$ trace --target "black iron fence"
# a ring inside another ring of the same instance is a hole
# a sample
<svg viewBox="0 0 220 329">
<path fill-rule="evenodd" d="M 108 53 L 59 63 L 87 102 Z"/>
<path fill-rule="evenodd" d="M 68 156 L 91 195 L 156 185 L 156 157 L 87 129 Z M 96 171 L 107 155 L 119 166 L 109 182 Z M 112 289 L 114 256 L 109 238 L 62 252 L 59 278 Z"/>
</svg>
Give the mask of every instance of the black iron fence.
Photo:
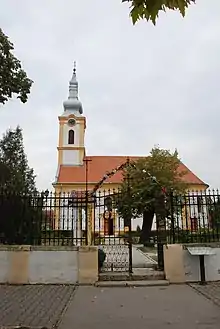
<svg viewBox="0 0 220 329">
<path fill-rule="evenodd" d="M 19 244 L 42 245 L 86 245 L 87 229 L 85 214 L 85 198 L 84 194 L 78 192 L 76 196 L 71 193 L 60 193 L 58 194 L 46 191 L 45 193 L 30 195 L 13 193 L 9 192 L 0 193 L 0 243 L 7 244 Z"/>
<path fill-rule="evenodd" d="M 126 215 L 124 219 L 118 212 L 119 200 L 123 200 L 120 190 L 98 191 L 95 196 L 88 192 L 60 193 L 46 192 L 34 195 L 20 194 L 9 192 L 0 192 L 0 243 L 9 244 L 54 245 L 80 245 L 93 244 L 101 246 L 114 245 L 121 249 L 126 255 L 131 252 L 132 244 L 139 244 L 141 231 L 131 231 L 131 222 L 136 220 Z M 156 223 L 156 214 L 153 221 L 154 225 L 152 229 L 148 234 L 147 244 L 157 245 L 159 241 L 163 244 L 170 243 L 203 243 L 220 241 L 220 199 L 219 190 L 204 192 L 188 192 L 183 195 L 168 194 L 164 203 L 165 215 L 160 224 Z M 116 248 L 111 247 L 116 254 Z"/>
<path fill-rule="evenodd" d="M 170 197 L 170 215 L 167 220 L 167 229 L 169 233 L 168 238 L 169 236 L 170 243 L 193 243 L 214 242 L 218 242 L 220 239 L 220 196 L 218 190 L 210 190 L 205 192 L 189 191 L 182 196 L 173 194 Z"/>
</svg>

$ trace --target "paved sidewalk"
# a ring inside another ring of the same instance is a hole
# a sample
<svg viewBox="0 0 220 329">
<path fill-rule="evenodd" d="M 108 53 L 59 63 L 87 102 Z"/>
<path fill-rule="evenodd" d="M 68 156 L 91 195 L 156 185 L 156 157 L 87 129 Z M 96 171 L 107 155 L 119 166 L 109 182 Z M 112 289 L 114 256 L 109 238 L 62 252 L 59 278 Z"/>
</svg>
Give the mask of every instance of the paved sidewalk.
<svg viewBox="0 0 220 329">
<path fill-rule="evenodd" d="M 202 285 L 194 283 L 190 284 L 190 286 L 207 298 L 213 301 L 216 305 L 220 306 L 220 282 L 211 282 L 206 285 Z"/>
<path fill-rule="evenodd" d="M 50 328 L 69 329 L 73 328 L 88 329 L 107 329 L 111 328 L 130 329 L 136 327 L 139 329 L 145 328 L 154 329 L 215 329 L 220 328 L 220 311 L 219 307 L 220 283 L 214 283 L 206 286 L 193 285 L 193 288 L 186 285 L 176 285 L 165 287 L 118 288 L 109 288 L 79 287 L 75 289 L 73 286 L 38 285 L 34 286 L 0 286 L 0 327 L 11 327 L 22 325 L 32 328 Z"/>
<path fill-rule="evenodd" d="M 21 325 L 33 327 L 41 327 L 52 328 L 56 325 L 67 305 L 70 299 L 74 294 L 75 287 L 71 286 L 39 285 L 21 286 L 12 286 L 2 285 L 0 288 L 0 327 L 15 326 Z"/>
<path fill-rule="evenodd" d="M 220 309 L 208 299 L 196 292 L 195 290 L 188 286 L 173 285 L 168 287 L 132 288 L 109 288 L 81 287 L 77 288 L 76 294 L 72 301 L 59 326 L 59 329 L 68 329 L 72 328 L 89 329 L 108 329 L 113 328 L 128 329 L 132 329 L 136 328 L 141 329 L 169 329 L 220 329 Z"/>
</svg>

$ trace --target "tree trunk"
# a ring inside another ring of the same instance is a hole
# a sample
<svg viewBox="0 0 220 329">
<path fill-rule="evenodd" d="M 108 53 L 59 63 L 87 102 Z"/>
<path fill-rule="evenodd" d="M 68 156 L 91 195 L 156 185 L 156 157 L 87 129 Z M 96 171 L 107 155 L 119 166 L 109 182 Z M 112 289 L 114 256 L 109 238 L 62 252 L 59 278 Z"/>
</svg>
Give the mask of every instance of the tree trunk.
<svg viewBox="0 0 220 329">
<path fill-rule="evenodd" d="M 149 239 L 151 231 L 153 221 L 154 213 L 154 209 L 152 209 L 148 211 L 144 211 L 143 216 L 143 222 L 141 235 L 140 239 L 140 243 L 143 243 L 144 245 L 149 242 Z"/>
</svg>

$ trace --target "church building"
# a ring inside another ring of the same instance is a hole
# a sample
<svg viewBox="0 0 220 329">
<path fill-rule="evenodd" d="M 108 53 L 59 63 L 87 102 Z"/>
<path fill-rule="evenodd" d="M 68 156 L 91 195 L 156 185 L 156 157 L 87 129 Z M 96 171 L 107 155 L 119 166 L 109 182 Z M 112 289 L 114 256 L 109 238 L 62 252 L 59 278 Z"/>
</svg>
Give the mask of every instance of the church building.
<svg viewBox="0 0 220 329">
<path fill-rule="evenodd" d="M 78 95 L 78 83 L 76 75 L 76 68 L 74 64 L 73 74 L 69 84 L 69 94 L 68 99 L 63 102 L 63 111 L 58 118 L 59 122 L 58 156 L 58 163 L 56 177 L 53 185 L 56 193 L 64 193 L 74 191 L 81 191 L 86 189 L 90 190 L 94 188 L 97 183 L 101 180 L 105 173 L 113 170 L 126 162 L 127 157 L 123 156 L 87 156 L 85 143 L 84 142 L 86 127 L 86 117 L 84 116 L 83 107 Z M 192 172 L 183 164 L 181 163 L 181 169 L 187 172 L 184 179 L 189 186 L 189 190 L 198 190 L 202 191 L 207 189 L 207 185 Z M 122 171 L 118 171 L 103 182 L 101 189 L 118 188 L 122 179 Z M 139 158 L 137 157 L 130 157 L 131 161 Z"/>
<path fill-rule="evenodd" d="M 86 118 L 83 114 L 83 107 L 78 95 L 78 83 L 76 75 L 76 67 L 74 67 L 73 74 L 69 84 L 69 95 L 67 100 L 63 102 L 64 112 L 58 117 L 59 123 L 59 137 L 57 151 L 58 149 L 58 166 L 55 181 L 53 185 L 56 192 L 69 192 L 73 190 L 85 190 L 86 175 L 89 189 L 92 189 L 95 185 L 103 176 L 107 172 L 126 162 L 126 156 L 87 156 L 86 149 L 84 141 L 86 128 Z M 202 181 L 183 164 L 181 164 L 181 169 L 187 172 L 184 179 L 189 185 L 189 189 L 200 190 L 204 190 L 207 188 L 207 184 Z M 119 187 L 122 177 L 122 172 L 118 172 L 103 184 L 108 189 L 111 183 L 111 188 Z M 138 157 L 129 157 L 133 160 L 138 159 Z M 86 166 L 88 167 L 86 171 Z"/>
</svg>

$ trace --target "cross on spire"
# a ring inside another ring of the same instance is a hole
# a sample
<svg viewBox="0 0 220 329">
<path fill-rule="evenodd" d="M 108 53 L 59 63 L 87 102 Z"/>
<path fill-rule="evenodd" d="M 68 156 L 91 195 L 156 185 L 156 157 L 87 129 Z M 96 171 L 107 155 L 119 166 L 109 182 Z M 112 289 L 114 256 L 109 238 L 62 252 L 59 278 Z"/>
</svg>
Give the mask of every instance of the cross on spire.
<svg viewBox="0 0 220 329">
<path fill-rule="evenodd" d="M 73 74 L 76 75 L 76 61 L 74 61 L 74 63 Z"/>
</svg>

